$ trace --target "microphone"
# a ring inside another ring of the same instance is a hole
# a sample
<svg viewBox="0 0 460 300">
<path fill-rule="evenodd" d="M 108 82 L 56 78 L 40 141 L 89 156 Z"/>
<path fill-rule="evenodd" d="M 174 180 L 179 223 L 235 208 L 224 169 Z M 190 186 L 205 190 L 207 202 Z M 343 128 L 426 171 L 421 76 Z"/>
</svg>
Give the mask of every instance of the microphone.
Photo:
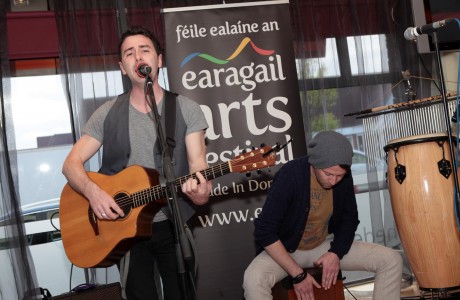
<svg viewBox="0 0 460 300">
<path fill-rule="evenodd" d="M 137 67 L 136 72 L 140 78 L 144 78 L 148 76 L 151 73 L 152 69 L 149 65 L 145 64 L 141 64 Z"/>
<path fill-rule="evenodd" d="M 436 31 L 437 29 L 442 27 L 449 23 L 454 19 L 450 18 L 448 19 L 447 19 L 431 23 L 423 25 L 419 27 L 410 27 L 405 30 L 404 35 L 405 39 L 408 40 L 415 40 L 418 36 Z"/>
</svg>

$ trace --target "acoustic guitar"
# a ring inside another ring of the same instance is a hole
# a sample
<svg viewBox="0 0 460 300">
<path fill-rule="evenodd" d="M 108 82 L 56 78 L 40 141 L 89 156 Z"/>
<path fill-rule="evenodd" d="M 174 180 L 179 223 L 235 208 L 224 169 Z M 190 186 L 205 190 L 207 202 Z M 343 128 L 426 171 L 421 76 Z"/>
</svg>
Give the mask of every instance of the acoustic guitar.
<svg viewBox="0 0 460 300">
<path fill-rule="evenodd" d="M 114 220 L 101 220 L 97 218 L 88 201 L 84 196 L 77 192 L 67 183 L 63 189 L 60 201 L 60 227 L 63 245 L 67 256 L 72 263 L 80 268 L 108 267 L 116 263 L 129 249 L 133 242 L 140 238 L 149 238 L 152 234 L 152 222 L 153 218 L 160 208 L 167 203 L 166 197 L 169 193 L 169 187 L 159 185 L 159 173 L 153 169 L 144 168 L 140 166 L 131 166 L 114 175 L 105 175 L 93 172 L 88 172 L 88 176 L 109 194 L 113 196 L 114 200 L 125 213 L 125 217 Z M 207 181 L 234 172 L 244 173 L 269 167 L 276 164 L 276 152 L 283 148 L 278 145 L 272 147 L 268 146 L 237 156 L 233 160 L 199 171 Z M 197 178 L 194 173 L 175 179 L 174 185 L 177 192 L 181 191 L 182 184 L 190 178 Z"/>
</svg>

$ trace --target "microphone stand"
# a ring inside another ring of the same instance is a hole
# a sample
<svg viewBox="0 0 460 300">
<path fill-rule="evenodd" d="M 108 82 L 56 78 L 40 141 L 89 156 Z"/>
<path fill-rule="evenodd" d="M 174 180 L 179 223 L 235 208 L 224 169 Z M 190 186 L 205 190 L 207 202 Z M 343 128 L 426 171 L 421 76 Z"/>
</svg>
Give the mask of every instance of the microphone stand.
<svg viewBox="0 0 460 300">
<path fill-rule="evenodd" d="M 440 55 L 439 44 L 436 32 L 433 32 L 432 34 L 435 47 L 435 51 L 438 69 L 440 78 L 441 94 L 443 103 L 444 111 L 444 117 L 446 124 L 448 140 L 449 143 L 451 160 L 453 165 L 453 170 L 455 189 L 455 200 L 457 203 L 457 211 L 456 216 L 460 215 L 460 207 L 459 186 L 457 168 L 457 164 L 454 152 L 454 144 L 452 140 L 452 131 L 449 114 L 448 104 L 444 77 L 441 59 Z"/>
<path fill-rule="evenodd" d="M 178 199 L 174 173 L 172 163 L 171 151 L 167 151 L 167 146 L 168 147 L 161 124 L 153 89 L 153 81 L 150 76 L 147 76 L 145 84 L 146 84 L 146 98 L 148 97 L 150 101 L 146 100 L 152 110 L 156 127 L 158 137 L 157 137 L 162 155 L 163 159 L 163 171 L 167 188 L 167 200 L 172 216 L 172 220 L 174 224 L 174 232 L 177 263 L 183 297 L 183 299 L 197 299 L 194 280 L 194 276 L 191 270 L 194 270 L 190 266 L 186 267 L 185 262 L 186 261 L 193 264 L 191 247 L 185 232 L 180 210 L 178 204 Z M 190 274 L 187 282 L 186 272 Z M 189 288 L 187 283 L 191 286 Z"/>
</svg>

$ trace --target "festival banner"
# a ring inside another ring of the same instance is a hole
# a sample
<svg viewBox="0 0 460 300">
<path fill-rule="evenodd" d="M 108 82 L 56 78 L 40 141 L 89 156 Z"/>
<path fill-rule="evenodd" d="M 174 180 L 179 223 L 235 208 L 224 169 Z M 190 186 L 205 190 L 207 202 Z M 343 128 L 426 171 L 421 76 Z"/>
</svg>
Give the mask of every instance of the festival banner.
<svg viewBox="0 0 460 300">
<path fill-rule="evenodd" d="M 195 237 L 198 267 L 197 290 L 198 298 L 207 300 L 224 299 L 242 299 L 243 294 L 242 285 L 244 271 L 255 255 L 253 232 L 253 221 L 261 211 L 266 195 L 274 176 L 281 165 L 294 158 L 306 154 L 306 144 L 291 32 L 288 1 L 262 1 L 258 2 L 164 9 L 163 14 L 165 24 L 166 50 L 164 59 L 166 63 L 170 90 L 188 97 L 199 103 L 206 117 L 209 127 L 206 132 L 207 144 L 207 162 L 212 166 L 226 162 L 245 152 L 249 152 L 264 145 L 272 146 L 278 143 L 286 146 L 277 153 L 275 166 L 246 174 L 235 172 L 213 180 L 213 188 L 209 204 L 198 207 L 197 212 L 190 222 Z"/>
</svg>

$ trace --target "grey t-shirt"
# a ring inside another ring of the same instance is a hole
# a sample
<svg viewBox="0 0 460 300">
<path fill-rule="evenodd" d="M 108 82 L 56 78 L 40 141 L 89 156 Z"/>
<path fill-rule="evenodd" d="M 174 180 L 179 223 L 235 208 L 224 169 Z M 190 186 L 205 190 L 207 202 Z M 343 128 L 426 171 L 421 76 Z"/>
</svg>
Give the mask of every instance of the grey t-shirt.
<svg viewBox="0 0 460 300">
<path fill-rule="evenodd" d="M 129 133 L 131 152 L 127 166 L 135 165 L 139 165 L 150 168 L 155 168 L 153 150 L 157 136 L 156 127 L 153 121 L 153 113 L 144 113 L 140 112 L 131 105 L 129 107 Z M 177 99 L 184 119 L 187 127 L 186 135 L 198 131 L 207 129 L 208 125 L 200 106 L 192 100 L 184 96 L 179 95 Z M 93 137 L 103 144 L 104 138 L 104 121 L 109 111 L 117 99 L 115 98 L 100 106 L 93 114 L 88 121 L 83 129 L 83 133 Z M 154 221 L 160 221 L 167 218 L 160 210 L 155 216 Z M 161 113 L 164 100 L 164 96 L 158 106 L 158 111 Z"/>
</svg>

